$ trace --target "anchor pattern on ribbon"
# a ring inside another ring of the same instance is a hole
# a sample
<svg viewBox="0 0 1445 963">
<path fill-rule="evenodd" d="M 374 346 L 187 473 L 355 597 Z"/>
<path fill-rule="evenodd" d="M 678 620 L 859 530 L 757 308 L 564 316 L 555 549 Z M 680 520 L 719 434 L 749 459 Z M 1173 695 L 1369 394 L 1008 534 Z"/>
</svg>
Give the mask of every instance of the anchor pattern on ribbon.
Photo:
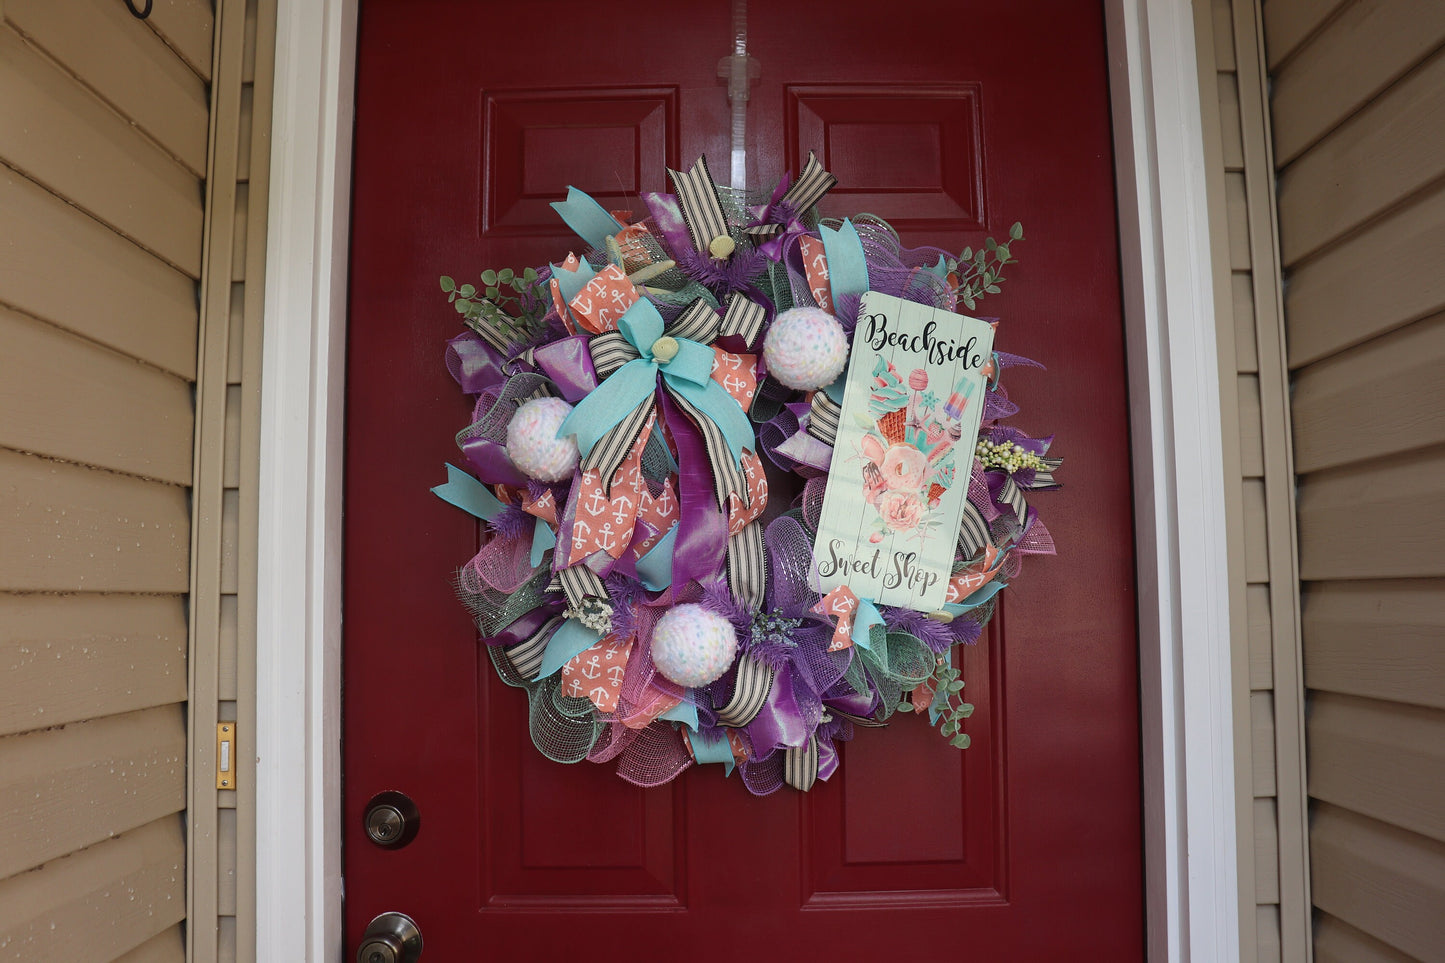
<svg viewBox="0 0 1445 963">
<path fill-rule="evenodd" d="M 635 525 L 643 498 L 648 492 L 646 480 L 642 470 L 642 446 L 636 446 L 616 472 L 609 496 L 598 470 L 583 471 L 573 489 L 573 524 L 567 565 L 574 565 L 599 552 L 603 552 L 613 559 L 620 559 L 633 540 Z M 652 426 L 650 418 L 644 433 Z"/>
<path fill-rule="evenodd" d="M 985 546 L 983 559 L 952 576 L 948 584 L 944 603 L 960 603 L 995 578 L 999 571 L 998 563 L 999 555 L 997 548 L 991 542 Z"/>
<path fill-rule="evenodd" d="M 612 635 L 602 639 L 565 663 L 561 671 L 561 687 L 564 694 L 571 697 L 589 699 L 600 713 L 615 713 L 633 644 L 631 637 L 625 639 Z"/>
<path fill-rule="evenodd" d="M 748 499 L 746 502 L 735 492 L 729 494 L 729 536 L 737 536 L 748 524 L 761 517 L 767 505 L 768 493 L 766 477 L 760 457 L 752 451 L 744 451 L 742 461 L 744 475 L 746 479 Z"/>
<path fill-rule="evenodd" d="M 821 309 L 830 313 L 834 312 L 826 253 L 823 240 L 806 235 L 799 238 L 799 243 L 810 293 Z"/>
<path fill-rule="evenodd" d="M 858 596 L 844 584 L 828 592 L 811 610 L 817 614 L 834 617 L 838 619 L 828 651 L 833 652 L 849 648 L 853 645 L 852 632 L 855 614 L 859 604 Z"/>
<path fill-rule="evenodd" d="M 638 522 L 652 533 L 634 542 L 634 558 L 640 558 L 653 548 L 677 522 L 680 515 L 680 504 L 671 480 L 669 478 L 664 484 L 661 492 L 655 497 L 645 490 L 641 496 L 638 515 Z"/>
</svg>

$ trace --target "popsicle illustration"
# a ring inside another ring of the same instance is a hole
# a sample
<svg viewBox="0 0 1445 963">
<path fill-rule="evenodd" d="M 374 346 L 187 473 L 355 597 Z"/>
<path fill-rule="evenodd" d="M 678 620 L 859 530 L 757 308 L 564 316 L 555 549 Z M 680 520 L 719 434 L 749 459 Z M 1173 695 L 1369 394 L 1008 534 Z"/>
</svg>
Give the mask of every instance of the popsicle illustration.
<svg viewBox="0 0 1445 963">
<path fill-rule="evenodd" d="M 962 415 L 973 398 L 975 383 L 972 375 L 964 375 L 957 383 L 943 408 L 944 414 L 948 421 L 947 436 L 930 455 L 930 463 L 941 459 L 945 453 L 961 440 L 961 425 Z"/>
</svg>

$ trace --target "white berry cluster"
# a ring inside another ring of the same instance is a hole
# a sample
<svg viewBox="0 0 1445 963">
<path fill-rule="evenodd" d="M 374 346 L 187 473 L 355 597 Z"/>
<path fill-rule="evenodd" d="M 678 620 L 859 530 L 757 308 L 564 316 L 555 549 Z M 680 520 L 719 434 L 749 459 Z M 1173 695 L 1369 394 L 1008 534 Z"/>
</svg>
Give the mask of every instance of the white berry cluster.
<svg viewBox="0 0 1445 963">
<path fill-rule="evenodd" d="M 987 468 L 1002 469 L 1011 474 L 1024 469 L 1038 470 L 1045 466 L 1039 456 L 1022 448 L 1010 441 L 1005 441 L 997 444 L 981 438 L 976 445 L 976 458 Z"/>
</svg>

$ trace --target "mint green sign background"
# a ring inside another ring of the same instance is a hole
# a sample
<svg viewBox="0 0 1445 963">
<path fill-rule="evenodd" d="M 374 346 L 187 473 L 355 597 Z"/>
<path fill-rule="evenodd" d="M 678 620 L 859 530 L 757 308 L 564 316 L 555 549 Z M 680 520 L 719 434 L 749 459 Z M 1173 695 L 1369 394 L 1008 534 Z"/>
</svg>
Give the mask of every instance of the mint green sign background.
<svg viewBox="0 0 1445 963">
<path fill-rule="evenodd" d="M 992 356 L 993 328 L 989 323 L 870 291 L 863 296 L 848 367 L 837 436 L 814 548 L 814 574 L 823 593 L 845 584 L 860 598 L 883 604 L 933 612 L 944 605 L 982 415 L 985 381 L 982 369 Z"/>
</svg>

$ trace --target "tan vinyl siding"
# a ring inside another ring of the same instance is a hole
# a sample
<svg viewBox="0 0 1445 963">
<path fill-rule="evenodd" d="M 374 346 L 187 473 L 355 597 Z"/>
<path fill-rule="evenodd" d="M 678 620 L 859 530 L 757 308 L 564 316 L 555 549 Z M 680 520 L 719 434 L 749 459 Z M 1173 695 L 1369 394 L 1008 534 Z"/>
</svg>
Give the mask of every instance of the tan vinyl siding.
<svg viewBox="0 0 1445 963">
<path fill-rule="evenodd" d="M 274 1 L 156 0 L 145 22 L 110 0 L 3 0 L 0 4 L 0 270 L 0 817 L 0 960 L 168 962 L 254 958 L 254 781 L 246 766 L 246 738 L 254 729 L 254 532 L 262 253 L 267 195 Z M 239 718 L 241 793 L 214 790 L 214 720 Z"/>
<path fill-rule="evenodd" d="M 182 958 L 185 880 L 187 633 L 193 409 L 208 107 L 205 80 L 169 47 L 157 28 L 99 0 L 7 0 L 0 8 L 0 220 L 7 228 L 0 247 L 0 761 L 0 960 L 176 960 Z M 209 61 L 209 16 L 168 10 L 172 29 L 192 31 L 195 55 Z"/>
<path fill-rule="evenodd" d="M 195 869 L 191 879 L 193 915 L 211 922 L 189 929 L 192 963 L 254 959 L 255 910 L 255 804 L 254 753 L 248 748 L 255 731 L 255 637 L 256 537 L 262 325 L 275 18 L 275 0 L 250 0 L 221 7 L 216 80 L 216 164 L 208 266 L 218 280 L 209 293 L 200 357 L 206 391 L 197 398 L 205 422 L 198 433 L 197 472 L 204 485 L 205 534 L 197 540 L 196 594 L 203 602 L 194 606 L 193 726 L 196 740 L 213 739 L 216 721 L 237 722 L 239 790 L 216 790 L 213 770 L 198 774 L 191 791 L 197 814 L 191 840 Z"/>
<path fill-rule="evenodd" d="M 1277 256 L 1259 8 L 1255 0 L 1195 0 L 1211 217 L 1222 414 L 1226 429 L 1223 470 L 1228 497 L 1237 801 L 1239 844 L 1241 960 L 1304 961 L 1310 957 L 1308 884 L 1305 867 L 1305 817 L 1299 628 L 1293 525 L 1293 490 Z"/>
<path fill-rule="evenodd" d="M 1267 0 L 1266 41 L 1273 88 L 1272 108 L 1298 488 L 1304 679 L 1307 685 L 1311 864 L 1316 956 L 1319 962 L 1445 960 L 1445 714 L 1445 454 L 1445 269 L 1445 5 L 1433 0 Z"/>
</svg>

